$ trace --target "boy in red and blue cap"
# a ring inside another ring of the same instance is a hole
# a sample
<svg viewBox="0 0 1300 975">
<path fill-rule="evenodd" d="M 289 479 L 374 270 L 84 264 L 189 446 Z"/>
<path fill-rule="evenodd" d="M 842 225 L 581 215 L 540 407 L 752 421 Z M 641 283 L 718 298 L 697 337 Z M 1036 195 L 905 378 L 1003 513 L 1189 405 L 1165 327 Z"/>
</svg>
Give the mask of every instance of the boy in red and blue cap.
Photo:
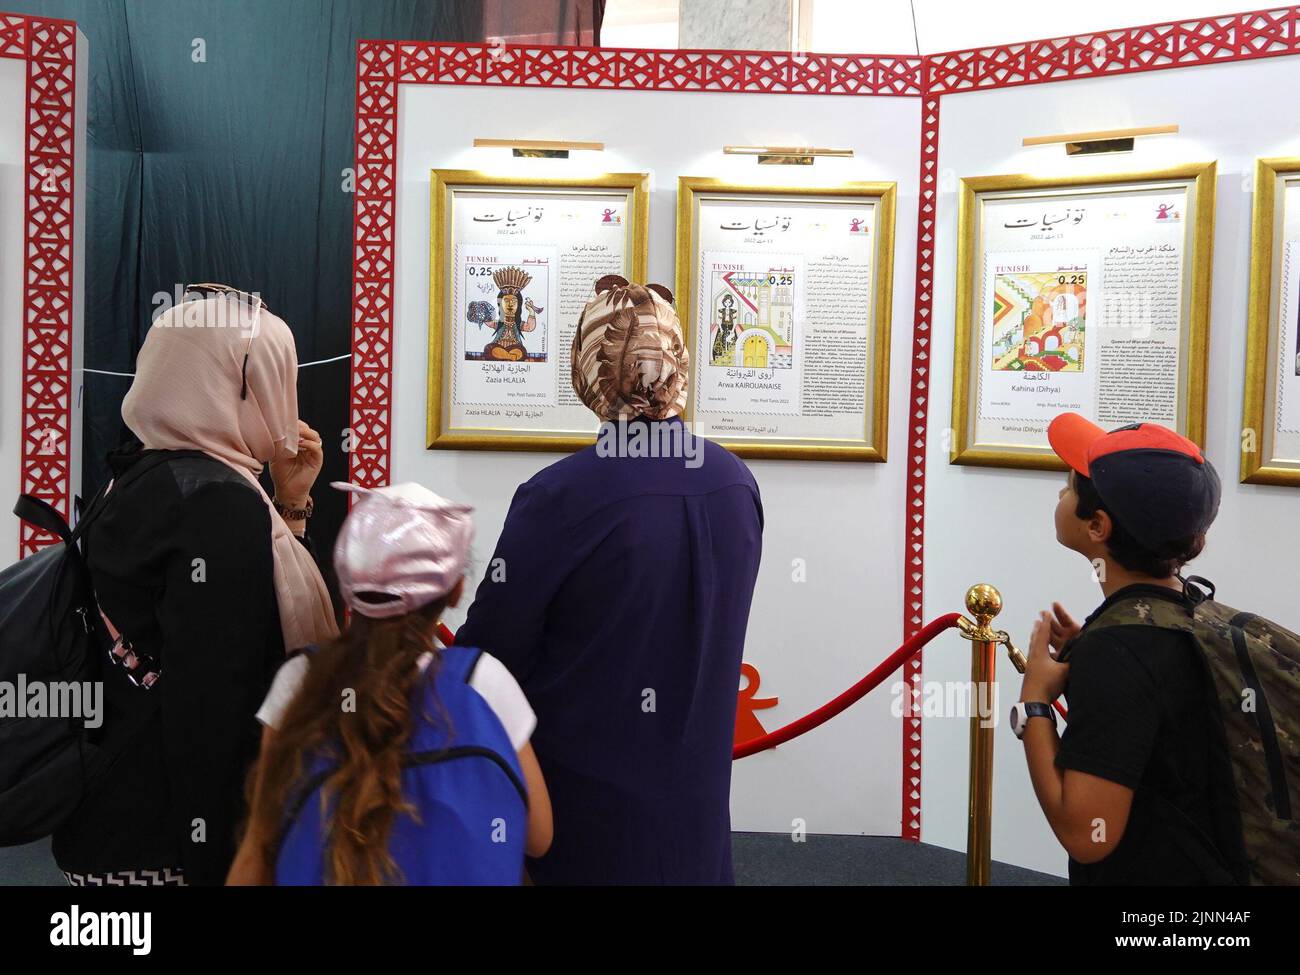
<svg viewBox="0 0 1300 975">
<path fill-rule="evenodd" d="M 1227 884 L 1241 881 L 1243 866 L 1230 763 L 1202 655 L 1188 633 L 1143 624 L 1088 626 L 1121 601 L 1138 613 L 1153 600 L 1166 600 L 1192 611 L 1195 600 L 1185 592 L 1180 569 L 1200 553 L 1220 503 L 1220 479 L 1195 443 L 1163 426 L 1140 422 L 1108 432 L 1077 414 L 1065 413 L 1049 424 L 1049 442 L 1070 470 L 1055 513 L 1057 540 L 1090 560 L 1105 599 L 1080 627 L 1058 602 L 1034 624 L 1020 702 L 1012 709 L 1011 728 L 1023 740 L 1033 788 L 1054 833 L 1067 851 L 1071 884 Z M 1064 692 L 1069 702 L 1069 723 L 1059 739 L 1052 704 Z"/>
</svg>

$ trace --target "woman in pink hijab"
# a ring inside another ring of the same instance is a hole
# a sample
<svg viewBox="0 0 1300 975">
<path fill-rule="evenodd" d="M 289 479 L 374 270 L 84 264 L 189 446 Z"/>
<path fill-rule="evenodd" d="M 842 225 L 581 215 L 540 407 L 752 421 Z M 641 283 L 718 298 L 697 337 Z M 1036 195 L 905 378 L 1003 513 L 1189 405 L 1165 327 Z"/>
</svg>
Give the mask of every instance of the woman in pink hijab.
<svg viewBox="0 0 1300 975">
<path fill-rule="evenodd" d="M 108 632 L 118 639 L 103 666 L 105 715 L 96 744 L 121 747 L 121 756 L 54 837 L 54 856 L 71 884 L 161 883 L 220 884 L 230 864 L 245 772 L 257 753 L 258 727 L 254 715 L 285 652 L 334 637 L 337 630 L 328 592 L 304 539 L 312 489 L 323 459 L 320 437 L 298 418 L 296 391 L 297 358 L 291 331 L 255 297 L 221 286 L 191 286 L 184 302 L 158 316 L 138 356 L 136 375 L 121 415 L 140 442 L 109 457 L 115 478 L 86 537 L 87 560 Z M 268 498 L 257 478 L 268 465 L 276 493 Z"/>
</svg>

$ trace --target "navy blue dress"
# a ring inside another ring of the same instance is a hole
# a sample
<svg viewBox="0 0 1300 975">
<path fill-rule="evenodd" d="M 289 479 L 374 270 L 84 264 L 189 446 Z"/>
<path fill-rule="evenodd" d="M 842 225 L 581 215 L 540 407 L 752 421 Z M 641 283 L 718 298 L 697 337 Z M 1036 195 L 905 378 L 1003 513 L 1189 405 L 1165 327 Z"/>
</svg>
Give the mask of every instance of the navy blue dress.
<svg viewBox="0 0 1300 975">
<path fill-rule="evenodd" d="M 679 457 L 603 457 L 591 446 L 542 470 L 516 492 L 499 543 L 456 642 L 481 647 L 501 659 L 519 681 L 539 719 L 533 742 L 554 805 L 555 836 L 549 854 L 528 864 L 536 883 L 732 883 L 729 806 L 731 755 L 740 664 L 761 549 L 763 517 L 758 487 L 745 464 L 725 449 L 682 431 L 702 452 L 695 468 Z"/>
</svg>

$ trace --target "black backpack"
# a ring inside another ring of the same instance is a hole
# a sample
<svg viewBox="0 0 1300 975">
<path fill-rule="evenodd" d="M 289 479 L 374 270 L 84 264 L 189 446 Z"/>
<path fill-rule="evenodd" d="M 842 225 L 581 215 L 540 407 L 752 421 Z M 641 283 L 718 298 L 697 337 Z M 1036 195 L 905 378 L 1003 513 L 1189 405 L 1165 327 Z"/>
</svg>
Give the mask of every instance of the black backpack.
<svg viewBox="0 0 1300 975">
<path fill-rule="evenodd" d="M 100 491 L 74 529 L 46 501 L 23 494 L 14 507 L 14 514 L 61 540 L 0 571 L 0 680 L 11 695 L 10 707 L 0 709 L 0 847 L 28 843 L 54 833 L 101 778 L 132 737 L 132 729 L 116 728 L 92 741 L 82 717 L 27 717 L 25 702 L 18 700 L 20 690 L 42 684 L 48 699 L 56 687 L 101 680 L 111 641 L 101 619 L 80 541 L 91 524 L 130 482 L 170 459 L 198 454 L 192 451 L 148 452 L 115 482 L 111 494 Z M 150 695 L 155 707 L 145 709 L 138 721 L 146 721 L 156 708 L 156 695 Z"/>
</svg>

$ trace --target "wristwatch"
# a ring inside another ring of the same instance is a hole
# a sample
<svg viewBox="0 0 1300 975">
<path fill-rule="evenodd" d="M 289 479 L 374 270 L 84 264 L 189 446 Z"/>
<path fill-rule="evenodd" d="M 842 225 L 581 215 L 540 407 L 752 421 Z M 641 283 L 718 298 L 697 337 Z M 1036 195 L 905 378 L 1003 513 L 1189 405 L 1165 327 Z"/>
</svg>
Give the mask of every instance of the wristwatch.
<svg viewBox="0 0 1300 975">
<path fill-rule="evenodd" d="M 306 520 L 311 518 L 314 510 L 313 499 L 309 496 L 302 508 L 294 508 L 284 505 L 277 499 L 272 498 L 272 504 L 277 513 L 287 520 Z"/>
<path fill-rule="evenodd" d="M 1051 719 L 1055 728 L 1056 722 L 1056 716 L 1052 706 L 1041 702 L 1018 702 L 1012 706 L 1010 716 L 1010 723 L 1012 731 L 1018 739 L 1022 739 L 1028 720 L 1034 717 L 1042 717 Z"/>
</svg>

